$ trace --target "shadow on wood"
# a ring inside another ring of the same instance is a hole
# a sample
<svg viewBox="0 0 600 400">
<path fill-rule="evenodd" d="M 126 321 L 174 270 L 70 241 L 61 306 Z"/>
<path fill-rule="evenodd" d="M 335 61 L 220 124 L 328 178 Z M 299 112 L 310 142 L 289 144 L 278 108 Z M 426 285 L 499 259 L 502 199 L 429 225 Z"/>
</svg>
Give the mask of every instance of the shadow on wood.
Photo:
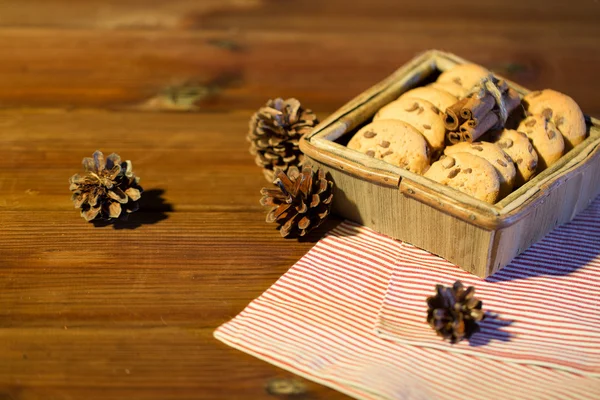
<svg viewBox="0 0 600 400">
<path fill-rule="evenodd" d="M 168 218 L 167 213 L 173 211 L 172 205 L 166 202 L 164 198 L 162 197 L 165 191 L 162 189 L 151 189 L 143 193 L 140 202 L 140 209 L 138 212 L 131 214 L 127 220 L 107 221 L 93 221 L 94 227 L 104 227 L 111 226 L 115 229 L 135 229 L 145 225 L 150 225 L 155 224 Z"/>
</svg>

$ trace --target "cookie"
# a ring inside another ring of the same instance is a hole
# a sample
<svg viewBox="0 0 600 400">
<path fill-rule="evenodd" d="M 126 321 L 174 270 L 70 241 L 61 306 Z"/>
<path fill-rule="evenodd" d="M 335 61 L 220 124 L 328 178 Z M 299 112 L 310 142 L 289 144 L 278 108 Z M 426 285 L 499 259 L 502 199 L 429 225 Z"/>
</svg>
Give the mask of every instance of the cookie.
<svg viewBox="0 0 600 400">
<path fill-rule="evenodd" d="M 516 168 L 516 175 L 514 188 L 520 187 L 534 176 L 537 168 L 538 160 L 538 155 L 525 133 L 514 130 L 504 129 L 504 130 L 491 133 L 487 139 L 494 143 L 504 150 L 512 159 Z"/>
<path fill-rule="evenodd" d="M 437 153 L 443 151 L 445 136 L 444 117 L 440 110 L 428 101 L 414 98 L 404 97 L 390 103 L 379 110 L 373 119 L 374 121 L 378 120 L 393 119 L 403 121 L 411 125 L 419 131 L 425 138 L 430 146 L 432 152 Z"/>
<path fill-rule="evenodd" d="M 423 136 L 412 126 L 407 123 L 396 120 L 377 120 L 359 130 L 352 138 L 349 142 L 347 147 L 405 169 L 416 173 L 421 174 L 429 167 L 430 161 L 430 154 L 427 142 Z"/>
<path fill-rule="evenodd" d="M 452 105 L 457 102 L 457 97 L 445 91 L 429 86 L 423 86 L 408 91 L 403 94 L 400 98 L 405 98 L 410 97 L 428 101 L 438 108 L 439 110 L 443 112 Z"/>
<path fill-rule="evenodd" d="M 529 113 L 543 115 L 553 123 L 564 138 L 565 146 L 565 152 L 568 151 L 585 139 L 587 130 L 583 113 L 575 101 L 570 97 L 566 95 L 550 89 L 546 89 L 541 91 L 532 92 L 525 96 L 523 101 Z"/>
<path fill-rule="evenodd" d="M 500 189 L 499 198 L 503 198 L 512 192 L 516 175 L 516 170 L 511 157 L 495 144 L 484 142 L 475 142 L 471 143 L 463 142 L 452 146 L 447 147 L 444 152 L 447 156 L 459 153 L 469 153 L 483 158 L 492 164 L 498 173 L 500 180 Z"/>
<path fill-rule="evenodd" d="M 490 75 L 490 71 L 476 64 L 460 64 L 444 72 L 438 77 L 437 82 L 442 83 L 446 83 L 451 82 L 459 85 L 469 91 L 484 78 Z"/>
<path fill-rule="evenodd" d="M 465 97 L 470 91 L 453 82 L 434 82 L 426 86 L 429 87 L 434 88 L 438 90 L 443 91 L 460 99 Z M 446 110 L 441 110 L 444 111 Z"/>
<path fill-rule="evenodd" d="M 563 136 L 559 133 L 554 124 L 541 115 L 532 115 L 521 122 L 517 130 L 525 133 L 528 137 L 538 155 L 538 166 L 536 171 L 539 173 L 557 161 L 563 154 L 565 146 Z"/>
<path fill-rule="evenodd" d="M 476 198 L 492 204 L 498 200 L 500 187 L 500 179 L 498 173 L 491 163 L 481 157 L 468 153 L 456 153 L 450 156 L 443 156 L 431 166 L 424 176 L 447 186 L 452 187 Z"/>
</svg>

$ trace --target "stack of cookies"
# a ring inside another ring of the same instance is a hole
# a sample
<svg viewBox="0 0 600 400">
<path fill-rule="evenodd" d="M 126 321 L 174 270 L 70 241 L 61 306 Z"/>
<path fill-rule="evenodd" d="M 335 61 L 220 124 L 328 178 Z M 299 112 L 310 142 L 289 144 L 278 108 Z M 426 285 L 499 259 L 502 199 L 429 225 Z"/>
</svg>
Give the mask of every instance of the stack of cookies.
<svg viewBox="0 0 600 400">
<path fill-rule="evenodd" d="M 435 82 L 409 91 L 379 110 L 371 123 L 359 130 L 348 143 L 349 148 L 421 175 L 492 204 L 498 201 L 554 163 L 565 153 L 584 140 L 586 136 L 586 126 L 583 114 L 578 106 L 570 97 L 549 89 L 530 93 L 524 97 L 514 114 L 521 114 L 525 110 L 524 117 L 509 118 L 512 122 L 501 128 L 496 127 L 482 136 L 479 142 L 463 142 L 451 145 L 447 139 L 448 130 L 445 124 L 445 112 L 466 98 L 480 82 L 490 76 L 490 71 L 476 64 L 462 64 L 442 73 Z"/>
</svg>

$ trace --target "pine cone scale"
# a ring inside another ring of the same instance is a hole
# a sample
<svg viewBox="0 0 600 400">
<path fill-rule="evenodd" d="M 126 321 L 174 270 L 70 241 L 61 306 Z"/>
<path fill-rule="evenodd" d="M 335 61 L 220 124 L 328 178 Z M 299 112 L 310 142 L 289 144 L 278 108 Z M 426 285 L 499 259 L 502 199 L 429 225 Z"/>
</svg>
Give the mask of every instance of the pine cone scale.
<svg viewBox="0 0 600 400">
<path fill-rule="evenodd" d="M 95 152 L 93 155 L 94 165 L 95 167 L 95 171 L 99 173 L 103 171 L 105 167 L 105 163 L 104 156 L 102 152 Z"/>
<path fill-rule="evenodd" d="M 281 204 L 271 210 L 267 215 L 266 220 L 266 222 L 270 223 L 274 222 L 279 218 L 291 207 L 292 207 L 292 204 Z"/>
<path fill-rule="evenodd" d="M 86 172 L 90 171 L 94 171 L 95 167 L 95 162 L 93 158 L 92 158 L 87 157 L 83 159 L 82 163 Z"/>
<path fill-rule="evenodd" d="M 309 195 L 313 185 L 312 172 L 311 170 L 306 169 L 302 174 L 302 180 L 300 181 L 299 190 L 302 195 L 306 199 Z"/>
<path fill-rule="evenodd" d="M 108 169 L 111 169 L 116 166 L 120 166 L 119 167 L 120 170 L 121 160 L 120 156 L 115 153 L 112 153 L 112 154 L 108 156 L 106 161 L 106 165 Z"/>
<path fill-rule="evenodd" d="M 309 218 L 305 216 L 298 222 L 298 228 L 299 228 L 303 231 L 304 231 L 309 227 L 311 222 Z M 301 235 L 303 235 L 302 233 Z"/>
<path fill-rule="evenodd" d="M 89 222 L 89 221 L 93 220 L 97 217 L 100 212 L 100 207 L 96 207 L 98 208 L 90 208 L 89 210 L 85 211 L 82 212 L 82 215 L 85 220 Z"/>
<path fill-rule="evenodd" d="M 303 214 L 307 212 L 309 207 L 308 206 L 307 204 L 303 202 L 303 203 L 300 204 L 302 205 L 296 206 L 296 210 L 298 214 Z"/>
<path fill-rule="evenodd" d="M 125 193 L 131 200 L 136 201 L 140 199 L 141 198 L 141 194 L 140 190 L 132 187 L 129 187 L 125 192 Z"/>
<path fill-rule="evenodd" d="M 109 207 L 109 217 L 112 218 L 118 218 L 122 211 L 120 203 L 116 202 L 118 203 L 113 202 Z"/>
<path fill-rule="evenodd" d="M 117 187 L 113 187 L 112 189 L 108 191 L 108 196 L 114 200 L 115 200 L 120 203 L 124 204 L 128 202 L 128 197 L 122 190 Z"/>
<path fill-rule="evenodd" d="M 294 185 L 290 179 L 284 172 L 280 170 L 281 171 L 276 171 L 276 178 L 274 182 L 274 184 L 278 186 L 284 194 L 288 195 L 292 195 L 293 193 L 293 187 Z"/>
<path fill-rule="evenodd" d="M 310 205 L 311 208 L 314 208 L 318 206 L 320 202 L 320 196 L 319 198 L 318 194 L 313 194 L 312 197 Z"/>
</svg>

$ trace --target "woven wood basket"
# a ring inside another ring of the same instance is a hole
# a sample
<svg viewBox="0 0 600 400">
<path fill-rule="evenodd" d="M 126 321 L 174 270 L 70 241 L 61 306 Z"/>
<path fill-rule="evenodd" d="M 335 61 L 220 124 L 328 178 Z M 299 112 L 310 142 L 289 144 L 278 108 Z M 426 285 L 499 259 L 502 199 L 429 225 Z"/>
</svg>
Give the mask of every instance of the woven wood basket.
<svg viewBox="0 0 600 400">
<path fill-rule="evenodd" d="M 404 92 L 425 82 L 439 72 L 468 61 L 449 53 L 432 50 L 418 56 L 384 80 L 352 100 L 324 121 L 309 135 L 302 140 L 300 147 L 312 163 L 330 172 L 335 184 L 333 211 L 339 215 L 372 228 L 379 232 L 407 242 L 438 255 L 480 277 L 486 277 L 505 266 L 516 256 L 540 239 L 556 226 L 567 222 L 590 204 L 600 191 L 600 121 L 587 117 L 588 137 L 549 168 L 496 204 L 489 204 L 411 172 L 349 149 L 344 145 L 360 127 L 369 122 L 378 109 L 397 98 Z M 509 86 L 525 95 L 528 90 L 507 80 Z"/>
</svg>

